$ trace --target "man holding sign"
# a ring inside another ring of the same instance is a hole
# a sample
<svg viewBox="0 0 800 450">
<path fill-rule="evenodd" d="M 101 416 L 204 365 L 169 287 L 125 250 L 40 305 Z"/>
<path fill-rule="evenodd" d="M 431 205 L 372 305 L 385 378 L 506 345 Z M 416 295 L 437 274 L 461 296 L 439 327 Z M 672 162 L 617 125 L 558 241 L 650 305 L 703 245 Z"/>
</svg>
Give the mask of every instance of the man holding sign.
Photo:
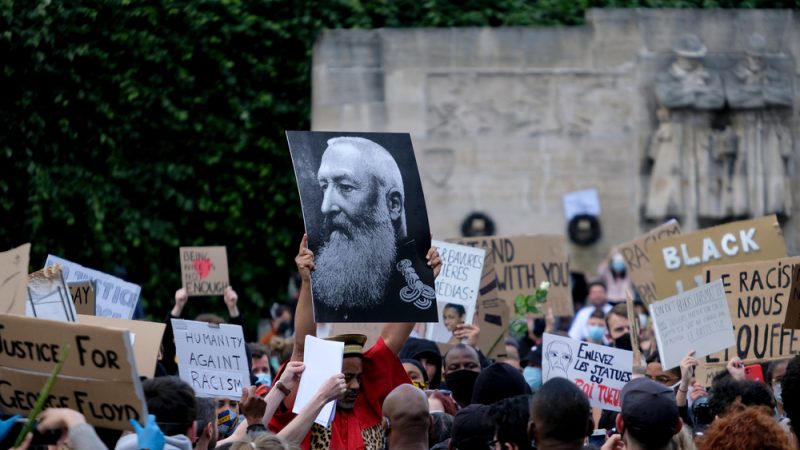
<svg viewBox="0 0 800 450">
<path fill-rule="evenodd" d="M 387 395 L 397 386 L 410 381 L 397 355 L 404 345 L 415 323 L 388 323 L 384 327 L 377 343 L 367 350 L 363 349 L 364 341 L 352 338 L 346 339 L 342 368 L 347 386 L 346 392 L 337 399 L 335 415 L 329 429 L 315 424 L 302 443 L 302 449 L 347 449 L 354 448 L 383 449 L 382 404 Z M 305 337 L 316 333 L 316 324 L 312 318 L 311 273 L 315 268 L 314 255 L 307 247 L 308 237 L 304 236 L 298 255 L 295 259 L 302 280 L 295 319 L 296 336 L 291 361 L 303 361 Z M 291 412 L 298 392 L 292 391 L 283 402 L 283 409 L 277 412 L 268 427 L 274 432 L 280 431 L 295 417 Z M 436 248 L 431 248 L 426 258 L 435 275 L 439 272 L 441 262 Z"/>
</svg>

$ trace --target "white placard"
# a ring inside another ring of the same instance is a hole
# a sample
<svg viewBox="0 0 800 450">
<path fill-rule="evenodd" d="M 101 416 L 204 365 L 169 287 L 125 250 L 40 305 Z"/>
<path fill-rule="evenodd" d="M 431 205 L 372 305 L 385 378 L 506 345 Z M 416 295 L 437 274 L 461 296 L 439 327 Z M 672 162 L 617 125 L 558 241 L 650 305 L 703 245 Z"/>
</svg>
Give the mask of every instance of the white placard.
<svg viewBox="0 0 800 450">
<path fill-rule="evenodd" d="M 323 340 L 310 335 L 305 335 L 304 360 L 305 368 L 302 374 L 293 410 L 296 415 L 308 404 L 319 389 L 328 379 L 334 375 L 342 372 L 344 346 L 343 342 Z M 334 400 L 325 405 L 315 419 L 315 423 L 328 428 L 334 417 L 336 401 Z"/>
<path fill-rule="evenodd" d="M 569 221 L 577 215 L 583 214 L 591 215 L 599 217 L 601 211 L 599 197 L 598 193 L 596 189 L 588 189 L 577 191 L 564 194 L 562 198 L 566 220 Z"/>
<path fill-rule="evenodd" d="M 457 341 L 453 336 L 454 327 L 460 323 L 473 324 L 486 250 L 478 248 L 434 240 L 431 245 L 437 248 L 442 262 L 441 272 L 435 281 L 438 316 L 438 322 L 426 329 L 426 339 L 444 343 Z"/>
<path fill-rule="evenodd" d="M 45 267 L 59 263 L 67 283 L 89 280 L 96 282 L 96 316 L 119 318 L 131 320 L 140 295 L 141 287 L 137 285 L 99 271 L 85 267 L 53 255 L 48 255 Z"/>
<path fill-rule="evenodd" d="M 699 358 L 736 345 L 731 317 L 722 281 L 717 280 L 713 282 L 651 304 L 650 308 L 662 366 L 665 370 L 679 366 L 681 359 L 690 351 L 695 351 L 695 357 Z"/>
<path fill-rule="evenodd" d="M 566 337 L 545 333 L 543 340 L 543 355 L 542 359 L 543 381 L 558 377 L 565 378 L 575 383 L 589 397 L 591 406 L 614 411 L 620 411 L 621 391 L 625 384 L 631 380 L 633 356 L 631 351 L 574 340 Z"/>
<path fill-rule="evenodd" d="M 241 326 L 228 324 L 215 325 L 204 322 L 172 319 L 180 378 L 190 384 L 198 397 L 221 397 L 237 400 L 241 399 L 242 389 L 250 386 L 250 375 L 243 334 Z"/>
</svg>

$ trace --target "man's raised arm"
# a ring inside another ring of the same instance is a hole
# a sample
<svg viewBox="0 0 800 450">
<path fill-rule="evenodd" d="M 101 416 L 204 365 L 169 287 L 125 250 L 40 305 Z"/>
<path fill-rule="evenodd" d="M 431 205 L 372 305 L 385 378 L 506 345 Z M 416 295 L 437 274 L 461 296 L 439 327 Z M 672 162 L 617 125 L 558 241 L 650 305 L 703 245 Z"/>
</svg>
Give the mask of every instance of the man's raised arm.
<svg viewBox="0 0 800 450">
<path fill-rule="evenodd" d="M 291 357 L 291 361 L 303 361 L 304 355 L 304 341 L 306 335 L 316 336 L 316 323 L 314 323 L 311 288 L 311 271 L 315 269 L 314 258 L 314 254 L 308 248 L 308 237 L 305 233 L 300 245 L 299 252 L 295 259 L 296 264 L 301 277 L 301 283 L 294 321 L 295 334 L 293 351 Z"/>
<path fill-rule="evenodd" d="M 398 354 L 405 344 L 416 323 L 387 323 L 382 330 L 381 335 L 386 345 L 393 353 Z M 426 255 L 427 265 L 433 269 L 434 274 L 434 278 L 438 277 L 441 267 L 441 261 L 437 247 L 431 247 Z"/>
</svg>

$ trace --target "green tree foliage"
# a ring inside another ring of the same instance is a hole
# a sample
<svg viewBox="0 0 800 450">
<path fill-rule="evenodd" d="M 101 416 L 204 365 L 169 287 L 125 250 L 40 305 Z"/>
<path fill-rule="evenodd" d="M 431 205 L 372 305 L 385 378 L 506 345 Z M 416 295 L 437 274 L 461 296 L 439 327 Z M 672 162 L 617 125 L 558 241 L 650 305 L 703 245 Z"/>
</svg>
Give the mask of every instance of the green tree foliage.
<svg viewBox="0 0 800 450">
<path fill-rule="evenodd" d="M 272 301 L 283 298 L 303 226 L 284 130 L 309 128 L 311 51 L 317 35 L 326 28 L 433 26 L 514 26 L 582 23 L 588 7 L 798 7 L 799 1 L 727 0 L 374 0 L 313 0 L 299 1 L 245 0 L 0 0 L 0 55 L 3 67 L 0 77 L 0 250 L 32 241 L 31 268 L 39 268 L 49 252 L 110 273 L 124 267 L 127 280 L 143 285 L 143 301 L 150 316 L 161 317 L 170 308 L 179 279 L 178 245 L 227 245 L 232 281 L 252 326 Z M 224 311 L 221 301 L 197 300 L 195 311 Z"/>
</svg>

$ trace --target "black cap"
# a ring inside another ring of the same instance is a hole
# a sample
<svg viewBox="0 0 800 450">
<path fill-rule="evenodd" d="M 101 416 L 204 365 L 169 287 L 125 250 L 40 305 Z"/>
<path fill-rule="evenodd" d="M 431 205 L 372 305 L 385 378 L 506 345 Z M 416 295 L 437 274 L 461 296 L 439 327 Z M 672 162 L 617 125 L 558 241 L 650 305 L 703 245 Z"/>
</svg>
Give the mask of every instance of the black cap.
<svg viewBox="0 0 800 450">
<path fill-rule="evenodd" d="M 680 429 L 680 417 L 673 390 L 664 385 L 645 378 L 638 378 L 627 383 L 621 392 L 621 412 L 625 428 L 640 443 L 650 446 L 664 446 Z"/>
</svg>

